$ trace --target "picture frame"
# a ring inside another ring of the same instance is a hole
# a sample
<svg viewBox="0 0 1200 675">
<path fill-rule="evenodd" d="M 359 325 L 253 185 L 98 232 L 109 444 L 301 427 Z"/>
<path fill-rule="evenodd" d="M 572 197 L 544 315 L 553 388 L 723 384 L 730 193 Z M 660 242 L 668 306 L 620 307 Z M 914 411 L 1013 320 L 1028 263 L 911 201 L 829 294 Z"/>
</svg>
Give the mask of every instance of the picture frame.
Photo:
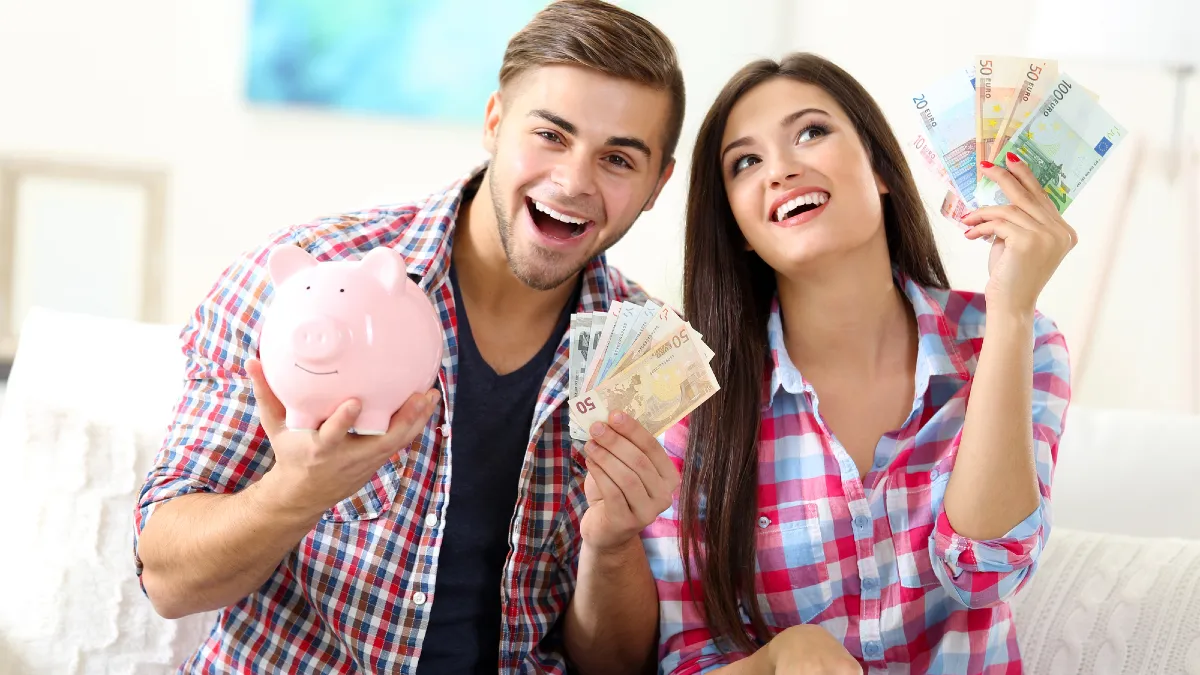
<svg viewBox="0 0 1200 675">
<path fill-rule="evenodd" d="M 158 320 L 162 313 L 168 176 L 165 170 L 43 158 L 0 156 L 0 381 L 10 369 L 19 341 L 21 316 L 35 304 L 55 309 L 152 322 Z"/>
</svg>

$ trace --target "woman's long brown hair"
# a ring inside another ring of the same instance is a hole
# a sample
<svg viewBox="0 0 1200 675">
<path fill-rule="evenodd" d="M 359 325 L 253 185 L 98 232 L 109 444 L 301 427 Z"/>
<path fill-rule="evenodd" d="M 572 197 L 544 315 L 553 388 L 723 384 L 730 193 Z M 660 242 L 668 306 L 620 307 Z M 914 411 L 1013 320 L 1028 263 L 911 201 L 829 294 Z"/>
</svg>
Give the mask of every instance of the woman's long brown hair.
<svg viewBox="0 0 1200 675">
<path fill-rule="evenodd" d="M 702 589 L 702 609 L 717 644 L 751 653 L 755 648 L 739 614 L 739 605 L 749 617 L 754 638 L 764 644 L 773 637 L 757 601 L 756 584 L 757 451 L 768 351 L 767 319 L 776 288 L 775 272 L 753 251 L 748 251 L 725 192 L 720 156 L 721 142 L 732 107 L 753 87 L 780 76 L 820 87 L 838 103 L 852 122 L 876 173 L 890 189 L 882 198 L 884 225 L 891 261 L 900 273 L 927 287 L 949 287 L 925 209 L 900 146 L 877 104 L 859 83 L 839 67 L 813 54 L 795 53 L 778 62 L 763 59 L 745 66 L 725 85 L 703 121 L 693 153 L 686 218 L 684 288 L 684 313 L 715 353 L 713 368 L 722 390 L 690 415 L 689 439 L 680 495 L 681 547 L 687 584 L 693 585 L 695 567 Z"/>
</svg>

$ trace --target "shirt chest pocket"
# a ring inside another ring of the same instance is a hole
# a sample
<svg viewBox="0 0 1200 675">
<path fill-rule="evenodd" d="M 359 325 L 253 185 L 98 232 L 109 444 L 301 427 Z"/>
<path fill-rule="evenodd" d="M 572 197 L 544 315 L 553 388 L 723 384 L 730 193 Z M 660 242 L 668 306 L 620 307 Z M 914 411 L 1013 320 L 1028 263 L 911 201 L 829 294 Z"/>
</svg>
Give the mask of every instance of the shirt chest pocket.
<svg viewBox="0 0 1200 675">
<path fill-rule="evenodd" d="M 375 519 L 390 511 L 401 486 L 403 467 L 394 462 L 390 462 L 384 466 L 359 490 L 336 504 L 325 512 L 323 519 L 332 522 L 351 522 Z"/>
<path fill-rule="evenodd" d="M 885 498 L 889 525 L 892 531 L 892 541 L 894 546 L 898 579 L 902 587 L 916 589 L 925 587 L 938 586 L 939 582 L 933 570 L 929 548 L 934 526 L 934 517 L 931 500 L 931 486 L 927 483 L 911 486 L 889 486 L 885 493 Z"/>
<path fill-rule="evenodd" d="M 403 450 L 386 463 L 357 491 L 326 510 L 323 519 L 330 522 L 354 522 L 372 520 L 389 513 L 404 487 L 421 480 L 421 476 L 437 470 L 436 463 L 449 446 L 442 438 L 442 427 L 438 427 L 436 417 L 407 449 Z"/>
<path fill-rule="evenodd" d="M 799 502 L 772 509 L 761 509 L 756 524 L 757 567 L 760 599 L 769 622 L 780 629 L 796 623 L 811 623 L 833 603 L 833 589 L 826 557 L 819 507 L 816 502 Z"/>
</svg>

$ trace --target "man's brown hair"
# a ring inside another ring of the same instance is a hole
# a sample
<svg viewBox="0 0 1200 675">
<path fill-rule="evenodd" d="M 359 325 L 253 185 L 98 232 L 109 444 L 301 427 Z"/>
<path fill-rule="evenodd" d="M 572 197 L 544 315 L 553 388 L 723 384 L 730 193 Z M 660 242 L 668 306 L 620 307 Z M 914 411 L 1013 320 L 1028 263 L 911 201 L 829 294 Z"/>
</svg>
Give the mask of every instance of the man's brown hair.
<svg viewBox="0 0 1200 675">
<path fill-rule="evenodd" d="M 647 20 L 629 11 L 600 0 L 559 0 L 543 9 L 509 41 L 499 74 L 499 83 L 502 88 L 529 70 L 550 65 L 568 65 L 589 68 L 607 75 L 669 92 L 671 107 L 665 135 L 663 166 L 673 157 L 681 131 L 685 105 L 685 93 L 683 77 L 673 45 L 663 33 Z"/>
</svg>

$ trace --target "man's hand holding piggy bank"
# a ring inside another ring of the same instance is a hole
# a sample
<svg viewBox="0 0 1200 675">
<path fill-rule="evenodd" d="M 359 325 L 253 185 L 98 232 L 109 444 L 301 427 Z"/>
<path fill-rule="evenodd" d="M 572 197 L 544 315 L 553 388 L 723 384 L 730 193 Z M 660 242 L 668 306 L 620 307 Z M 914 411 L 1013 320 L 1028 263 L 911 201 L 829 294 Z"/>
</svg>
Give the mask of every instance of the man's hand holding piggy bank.
<svg viewBox="0 0 1200 675">
<path fill-rule="evenodd" d="M 277 462 L 266 478 L 274 474 L 275 498 L 307 515 L 320 512 L 362 488 L 383 465 L 409 445 L 425 427 L 439 400 L 438 390 L 432 389 L 442 357 L 442 328 L 434 308 L 419 287 L 408 279 L 402 255 L 387 247 L 375 248 L 360 260 L 320 262 L 297 246 L 283 245 L 272 250 L 267 261 L 275 293 L 262 322 L 258 359 L 246 363 L 253 384 L 259 416 Z"/>
</svg>

